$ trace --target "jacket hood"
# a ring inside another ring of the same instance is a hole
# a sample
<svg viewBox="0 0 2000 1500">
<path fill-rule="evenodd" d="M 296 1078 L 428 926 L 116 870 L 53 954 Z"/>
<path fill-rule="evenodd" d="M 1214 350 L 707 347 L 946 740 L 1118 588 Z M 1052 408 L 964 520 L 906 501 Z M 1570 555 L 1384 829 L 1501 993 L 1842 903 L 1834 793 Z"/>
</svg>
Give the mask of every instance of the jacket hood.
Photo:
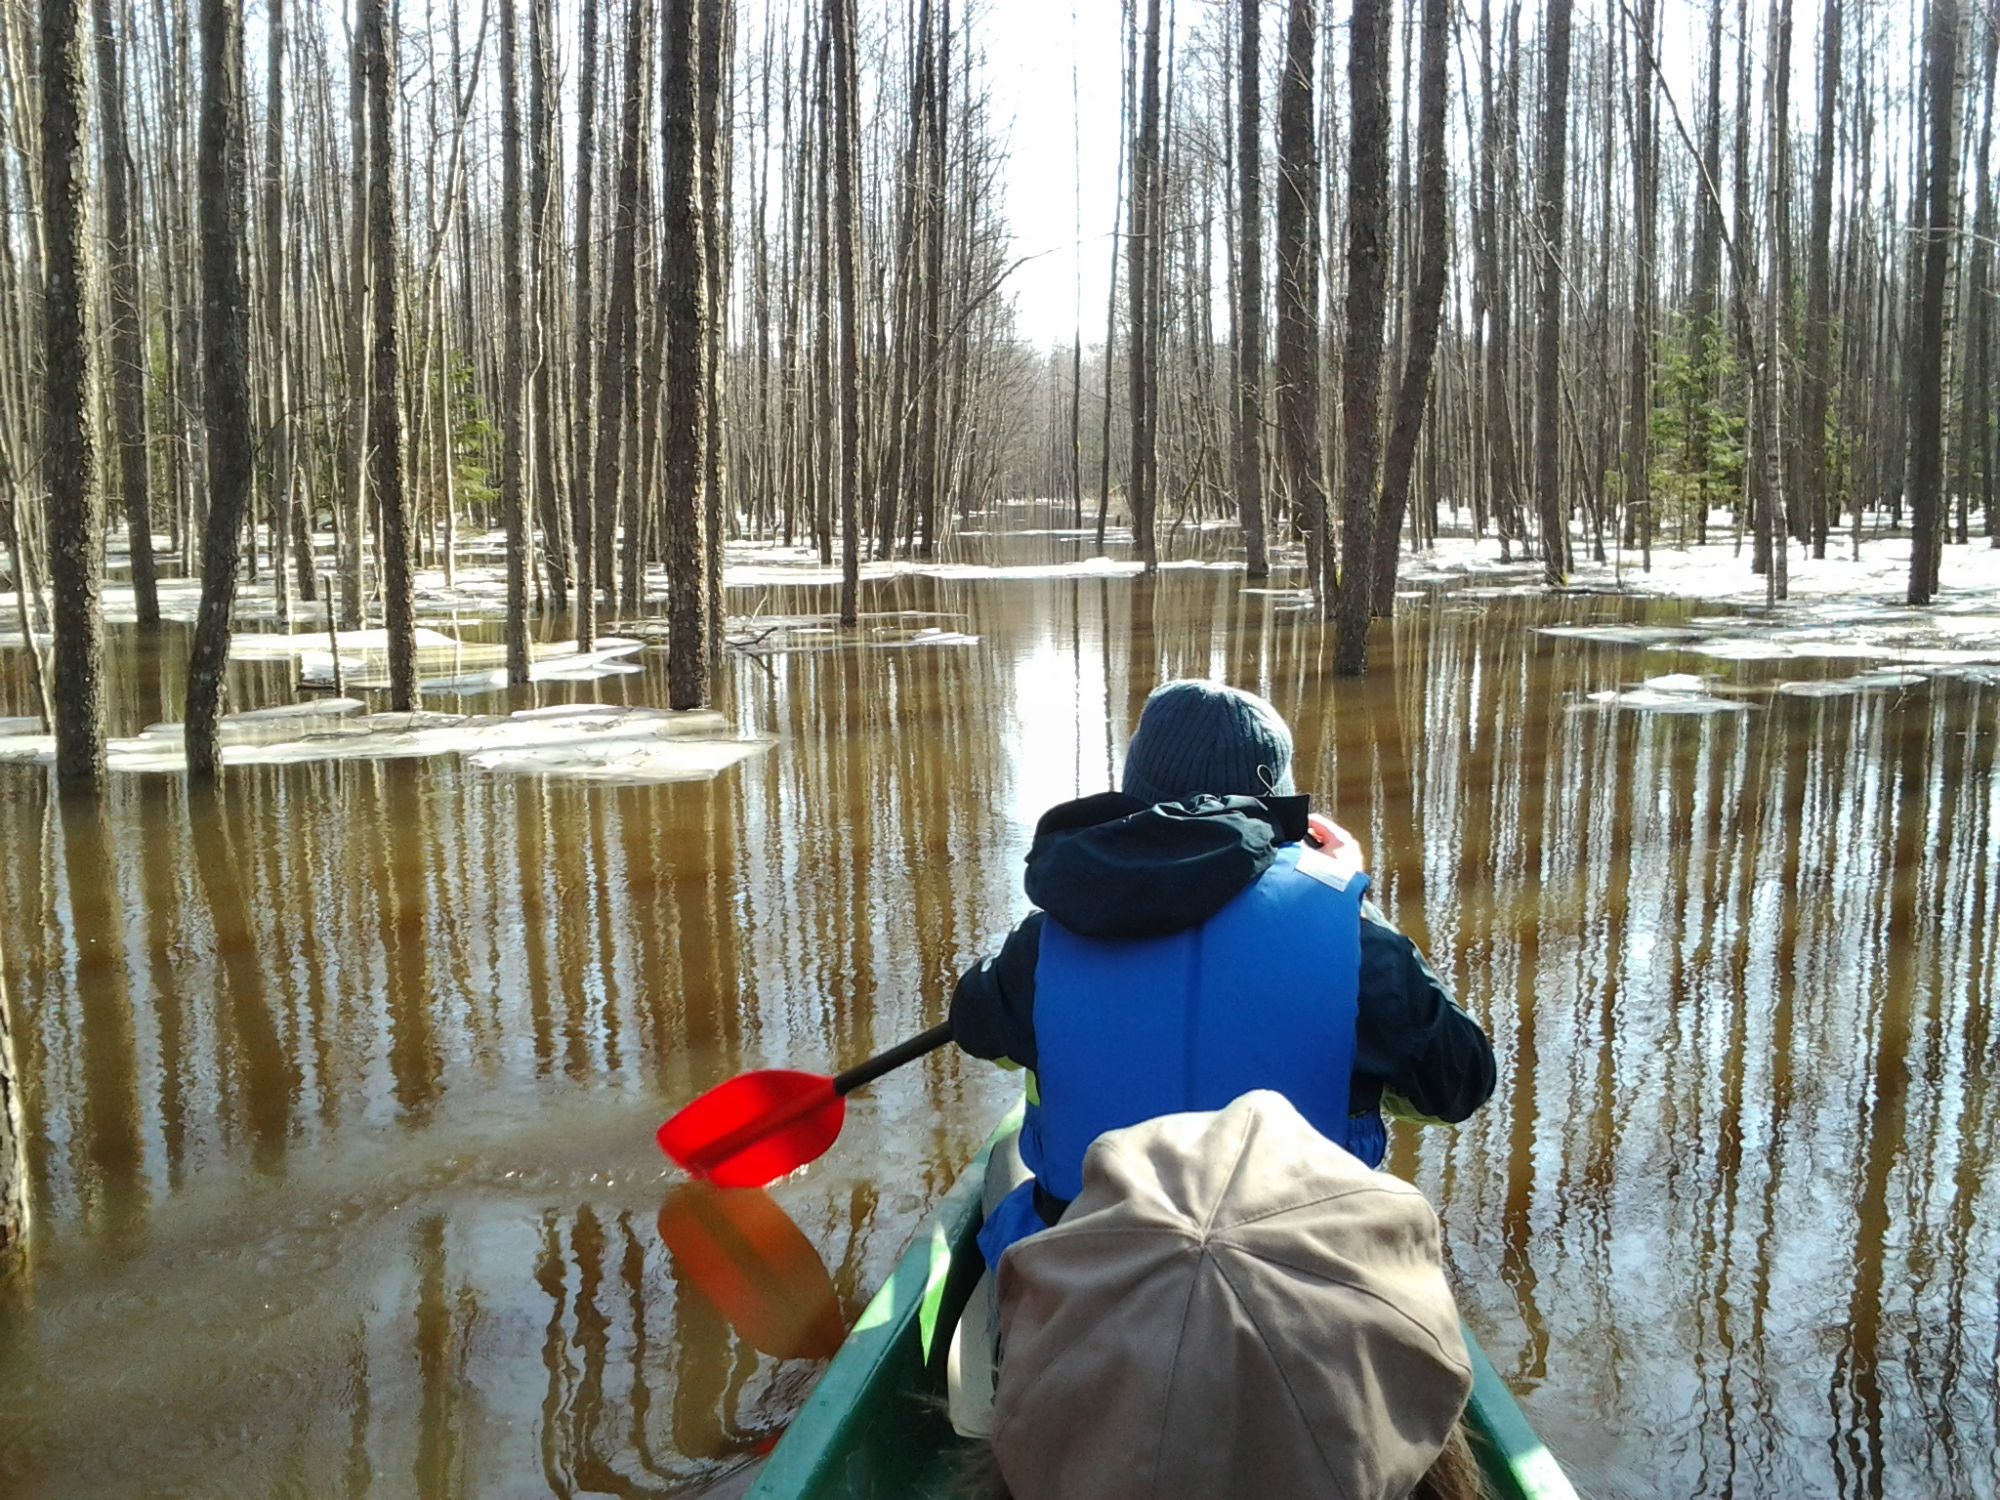
<svg viewBox="0 0 2000 1500">
<path fill-rule="evenodd" d="M 1108 792 L 1061 804 L 1042 816 L 1027 856 L 1026 895 L 1063 927 L 1083 937 L 1125 939 L 1164 936 L 1205 922 L 1270 867 L 1278 847 L 1304 837 L 1309 797 L 1203 797 L 1154 805 L 1124 792 Z"/>
</svg>

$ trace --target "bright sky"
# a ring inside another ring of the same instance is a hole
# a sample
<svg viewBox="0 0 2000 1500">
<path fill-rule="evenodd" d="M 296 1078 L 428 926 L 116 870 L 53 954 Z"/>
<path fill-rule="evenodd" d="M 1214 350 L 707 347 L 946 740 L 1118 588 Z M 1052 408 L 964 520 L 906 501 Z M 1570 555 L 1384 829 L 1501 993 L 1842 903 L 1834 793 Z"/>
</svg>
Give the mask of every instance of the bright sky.
<svg viewBox="0 0 2000 1500">
<path fill-rule="evenodd" d="M 1012 281 L 1021 335 L 1034 345 L 1068 344 L 1075 326 L 1080 271 L 1084 342 L 1102 342 L 1113 240 L 1120 131 L 1121 18 L 1118 0 L 991 0 L 980 25 L 997 118 L 1011 151 L 1005 182 L 1016 257 L 1034 257 L 1016 271 Z M 1078 174 L 1073 165 L 1080 150 L 1083 234 L 1076 232 Z M 1072 67 L 1076 69 L 1076 106 L 1072 105 Z"/>
</svg>

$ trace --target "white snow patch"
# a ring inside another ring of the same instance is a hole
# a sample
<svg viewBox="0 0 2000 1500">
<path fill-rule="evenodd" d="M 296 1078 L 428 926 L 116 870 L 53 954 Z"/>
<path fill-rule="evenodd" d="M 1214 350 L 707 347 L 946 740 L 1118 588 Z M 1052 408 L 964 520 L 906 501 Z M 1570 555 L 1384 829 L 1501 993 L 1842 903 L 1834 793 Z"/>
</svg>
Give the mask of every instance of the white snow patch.
<svg viewBox="0 0 2000 1500">
<path fill-rule="evenodd" d="M 1604 563 L 1580 562 L 1568 581 L 1569 587 L 1702 599 L 1758 607 L 1766 601 L 1766 579 L 1752 571 L 1752 547 L 1747 536 L 1739 548 L 1732 538 L 1686 548 L 1654 547 L 1650 572 L 1640 569 L 1636 553 Z M 1789 602 L 1865 600 L 1904 609 L 1911 546 L 1907 536 L 1864 536 L 1861 561 L 1854 561 L 1851 534 L 1830 539 L 1828 558 L 1815 560 L 1794 543 L 1787 557 Z M 1969 546 L 1947 545 L 1942 558 L 1937 611 L 1967 608 L 1979 613 L 2000 613 L 2000 552 L 1980 537 Z M 1539 561 L 1500 561 L 1497 538 L 1447 537 L 1425 551 L 1405 558 L 1400 577 L 1413 581 L 1443 581 L 1494 574 L 1529 573 L 1539 578 Z M 1580 539 L 1573 549 L 1580 559 L 1587 553 Z"/>
<path fill-rule="evenodd" d="M 418 634 L 443 641 L 420 641 L 416 659 L 421 692 L 481 692 L 506 687 L 505 644 L 494 642 L 464 642 L 421 629 Z M 579 652 L 575 641 L 531 644 L 530 681 L 586 681 L 640 670 L 617 660 L 643 650 L 642 641 L 620 637 L 601 637 L 592 652 Z M 376 690 L 390 685 L 386 646 L 351 656 L 343 647 L 341 659 L 343 685 Z M 331 651 L 300 651 L 300 681 L 306 685 L 331 686 L 334 680 Z"/>
<path fill-rule="evenodd" d="M 707 778 L 769 747 L 770 739 L 736 737 L 724 716 L 711 710 L 673 711 L 599 704 L 557 705 L 506 715 L 473 716 L 424 712 L 365 714 L 355 699 L 333 699 L 223 716 L 223 764 L 230 767 L 432 757 L 459 753 L 476 769 L 505 774 L 530 774 L 631 785 Z M 182 724 L 153 724 L 137 736 L 108 742 L 109 769 L 133 773 L 179 772 L 186 767 Z M 0 720 L 0 762 L 53 762 L 53 740 L 31 719 Z"/>
<path fill-rule="evenodd" d="M 232 636 L 229 653 L 232 660 L 281 660 L 315 653 L 329 655 L 329 636 L 327 632 L 306 630 L 292 633 L 237 633 Z M 342 653 L 343 666 L 351 653 L 357 657 L 370 653 L 385 655 L 389 648 L 389 633 L 385 628 L 338 631 L 332 638 L 332 645 Z M 452 649 L 462 644 L 456 637 L 425 627 L 417 627 L 413 634 L 418 650 Z"/>
</svg>

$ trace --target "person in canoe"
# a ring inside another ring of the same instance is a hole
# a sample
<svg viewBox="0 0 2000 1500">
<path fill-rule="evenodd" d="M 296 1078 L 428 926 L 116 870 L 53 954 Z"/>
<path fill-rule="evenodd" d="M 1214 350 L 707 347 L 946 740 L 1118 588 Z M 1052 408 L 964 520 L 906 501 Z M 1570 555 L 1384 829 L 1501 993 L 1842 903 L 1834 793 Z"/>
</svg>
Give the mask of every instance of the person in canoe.
<svg viewBox="0 0 2000 1500">
<path fill-rule="evenodd" d="M 1420 951 L 1369 902 L 1359 860 L 1309 838 L 1309 800 L 1294 788 L 1291 732 L 1267 700 L 1211 681 L 1174 680 L 1151 693 L 1129 746 L 1120 790 L 1080 798 L 1043 815 L 1027 857 L 1025 892 L 1036 907 L 994 954 L 959 978 L 950 1010 L 953 1041 L 970 1054 L 1027 1069 L 1027 1109 L 1018 1149 L 1027 1177 L 991 1207 L 980 1243 L 990 1266 L 1018 1239 L 1054 1224 L 1081 1188 L 1084 1152 L 1101 1133 L 1171 1112 L 1219 1108 L 1253 1088 L 1279 1091 L 1321 1132 L 1372 1168 L 1385 1156 L 1384 1114 L 1449 1124 L 1466 1120 L 1493 1092 L 1495 1072 L 1489 1038 L 1456 1004 Z"/>
<path fill-rule="evenodd" d="M 1079 1195 L 1060 1224 L 1013 1247 L 999 1275 L 1000 1326 L 1005 1344 L 989 1456 L 977 1457 L 977 1489 L 1022 1500 L 1206 1500 L 1229 1495 L 1271 1500 L 1473 1500 L 1487 1494 L 1461 1422 L 1475 1376 L 1441 1258 L 1438 1220 L 1419 1189 L 1372 1169 L 1318 1133 L 1282 1095 L 1257 1090 L 1217 1112 L 1176 1113 L 1105 1134 L 1087 1152 Z"/>
</svg>

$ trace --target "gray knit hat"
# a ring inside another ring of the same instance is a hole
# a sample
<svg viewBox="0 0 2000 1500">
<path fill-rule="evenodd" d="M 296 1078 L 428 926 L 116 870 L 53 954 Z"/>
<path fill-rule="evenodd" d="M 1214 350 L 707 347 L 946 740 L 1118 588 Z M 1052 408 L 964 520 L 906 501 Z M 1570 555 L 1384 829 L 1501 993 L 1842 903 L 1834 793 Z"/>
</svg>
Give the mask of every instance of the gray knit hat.
<svg viewBox="0 0 2000 1500">
<path fill-rule="evenodd" d="M 1291 733 L 1274 707 L 1262 697 L 1209 680 L 1187 679 L 1163 683 L 1149 696 L 1126 754 L 1122 790 L 1151 803 L 1183 800 L 1200 795 L 1257 797 L 1294 794 Z"/>
</svg>

